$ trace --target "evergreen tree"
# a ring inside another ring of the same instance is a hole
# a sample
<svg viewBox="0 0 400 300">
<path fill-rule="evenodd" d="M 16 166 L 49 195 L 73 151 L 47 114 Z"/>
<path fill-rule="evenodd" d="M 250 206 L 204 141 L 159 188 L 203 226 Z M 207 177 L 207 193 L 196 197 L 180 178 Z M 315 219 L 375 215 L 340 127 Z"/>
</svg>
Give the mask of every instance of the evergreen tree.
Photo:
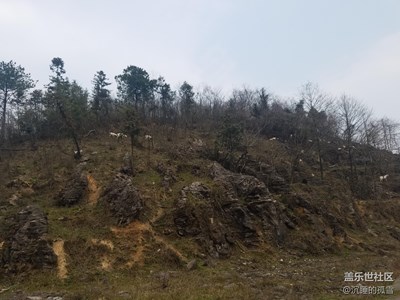
<svg viewBox="0 0 400 300">
<path fill-rule="evenodd" d="M 73 140 L 76 150 L 76 157 L 80 159 L 81 153 L 77 132 L 77 128 L 81 128 L 83 122 L 86 118 L 88 93 L 84 90 L 74 81 L 71 84 L 68 79 L 63 76 L 65 74 L 64 63 L 62 59 L 57 57 L 52 59 L 52 64 L 49 66 L 53 74 L 50 78 L 50 83 L 47 87 L 46 97 L 47 103 L 47 108 L 50 110 L 57 111 Z"/>
<path fill-rule="evenodd" d="M 95 75 L 93 81 L 92 80 L 93 85 L 91 109 L 95 114 L 98 120 L 101 116 L 108 117 L 110 108 L 111 102 L 110 90 L 106 88 L 111 84 L 103 71 L 98 71 Z"/>
<path fill-rule="evenodd" d="M 1 116 L 0 143 L 5 140 L 6 124 L 6 115 L 10 105 L 15 105 L 19 106 L 24 104 L 24 100 L 27 93 L 29 89 L 33 88 L 35 85 L 28 72 L 27 74 L 22 66 L 17 66 L 15 62 L 11 61 L 7 63 L 3 61 L 0 64 L 0 94 Z"/>
<path fill-rule="evenodd" d="M 149 75 L 144 69 L 134 66 L 129 66 L 123 70 L 123 74 L 116 76 L 115 79 L 117 82 L 118 95 L 125 103 L 129 103 L 133 104 L 137 112 L 140 106 L 142 117 L 145 118 L 146 116 L 146 105 L 149 101 L 153 99 L 154 95 L 153 93 L 156 86 L 157 80 L 151 80 Z"/>
<path fill-rule="evenodd" d="M 192 125 L 193 121 L 194 108 L 195 102 L 194 97 L 195 93 L 193 91 L 193 87 L 185 81 L 181 86 L 179 90 L 180 103 L 182 116 L 185 122 L 185 126 L 187 129 L 189 121 Z"/>
</svg>

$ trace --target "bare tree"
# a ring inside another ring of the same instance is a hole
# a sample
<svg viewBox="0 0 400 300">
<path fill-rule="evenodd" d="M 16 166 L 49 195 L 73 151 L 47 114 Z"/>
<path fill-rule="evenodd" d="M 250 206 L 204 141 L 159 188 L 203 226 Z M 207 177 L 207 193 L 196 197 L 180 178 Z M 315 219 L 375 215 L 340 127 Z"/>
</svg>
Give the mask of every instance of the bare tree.
<svg viewBox="0 0 400 300">
<path fill-rule="evenodd" d="M 342 138 L 344 139 L 346 148 L 347 149 L 350 169 L 352 179 L 354 179 L 355 173 L 355 168 L 353 156 L 353 144 L 357 139 L 357 138 L 361 139 L 362 135 L 362 130 L 365 120 L 373 113 L 369 110 L 362 104 L 356 100 L 344 94 L 341 97 L 338 103 L 338 115 L 341 127 Z"/>
<path fill-rule="evenodd" d="M 398 145 L 397 140 L 398 142 L 400 124 L 393 121 L 387 118 L 383 118 L 379 120 L 382 141 L 381 142 L 381 148 L 388 151 L 392 151 L 398 148 Z"/>
<path fill-rule="evenodd" d="M 330 127 L 327 121 L 328 117 L 327 113 L 332 106 L 333 102 L 331 97 L 320 90 L 318 85 L 308 82 L 301 88 L 300 95 L 305 107 L 308 112 L 307 116 L 311 123 L 310 131 L 312 140 L 316 142 L 318 157 L 320 173 L 321 180 L 323 180 L 324 174 L 323 160 L 322 155 L 321 142 L 323 135 L 329 133 L 326 129 Z"/>
</svg>

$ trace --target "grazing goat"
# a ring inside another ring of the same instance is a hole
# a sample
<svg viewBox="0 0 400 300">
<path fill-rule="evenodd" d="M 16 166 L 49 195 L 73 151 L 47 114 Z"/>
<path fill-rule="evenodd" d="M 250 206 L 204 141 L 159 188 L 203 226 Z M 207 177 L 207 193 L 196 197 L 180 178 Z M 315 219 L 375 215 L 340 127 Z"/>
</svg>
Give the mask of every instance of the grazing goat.
<svg viewBox="0 0 400 300">
<path fill-rule="evenodd" d="M 79 154 L 77 150 L 75 150 L 74 153 L 74 157 L 75 159 L 79 159 L 80 158 L 82 153 L 83 153 L 83 150 L 80 150 Z"/>
<path fill-rule="evenodd" d="M 379 178 L 380 182 L 387 181 L 387 178 L 390 176 L 387 174 L 383 176 L 379 176 Z"/>
<path fill-rule="evenodd" d="M 129 137 L 125 134 L 121 133 L 117 133 L 117 138 L 119 139 L 126 138 Z"/>
<path fill-rule="evenodd" d="M 108 134 L 112 137 L 116 137 L 118 139 L 127 138 L 127 135 L 123 133 L 117 133 L 111 132 Z"/>
<path fill-rule="evenodd" d="M 154 148 L 153 137 L 150 135 L 146 134 L 144 137 L 146 142 L 147 142 L 148 146 L 148 149 L 153 148 Z"/>
</svg>

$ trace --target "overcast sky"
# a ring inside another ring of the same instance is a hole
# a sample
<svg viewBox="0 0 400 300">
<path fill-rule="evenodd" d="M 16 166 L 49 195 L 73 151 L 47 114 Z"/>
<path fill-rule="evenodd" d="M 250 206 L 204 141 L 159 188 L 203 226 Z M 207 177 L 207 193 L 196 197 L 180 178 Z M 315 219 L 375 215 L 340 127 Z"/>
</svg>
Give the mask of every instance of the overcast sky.
<svg viewBox="0 0 400 300">
<path fill-rule="evenodd" d="M 114 1 L 92 0 L 0 0 L 0 61 L 13 60 L 24 67 L 39 82 L 38 88 L 48 83 L 50 62 L 53 57 L 62 57 L 68 77 L 76 80 L 86 88 L 91 89 L 91 81 L 96 71 L 103 70 L 111 80 L 130 64 L 145 68 L 153 78 L 161 75 L 175 88 L 185 80 L 197 88 L 208 84 L 227 93 L 233 88 L 239 88 L 244 85 L 254 88 L 265 87 L 269 92 L 286 97 L 297 97 L 301 85 L 308 81 L 318 83 L 322 89 L 334 95 L 346 93 L 358 99 L 374 109 L 376 116 L 387 116 L 400 121 L 400 12 L 400 0 L 197 0 Z"/>
</svg>

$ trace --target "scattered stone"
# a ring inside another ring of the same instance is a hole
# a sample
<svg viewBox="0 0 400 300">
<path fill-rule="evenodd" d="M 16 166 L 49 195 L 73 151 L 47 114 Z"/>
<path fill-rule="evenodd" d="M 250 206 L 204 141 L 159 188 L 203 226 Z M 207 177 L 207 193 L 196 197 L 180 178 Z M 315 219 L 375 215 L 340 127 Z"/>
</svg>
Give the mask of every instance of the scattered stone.
<svg viewBox="0 0 400 300">
<path fill-rule="evenodd" d="M 122 291 L 118 292 L 118 295 L 123 298 L 126 299 L 132 299 L 132 296 L 128 293 L 130 292 L 125 291 Z"/>
<path fill-rule="evenodd" d="M 29 181 L 22 176 L 20 176 L 15 179 L 12 180 L 6 184 L 6 187 L 9 188 L 32 188 L 32 184 L 28 182 Z"/>
<path fill-rule="evenodd" d="M 18 206 L 19 204 L 21 195 L 18 193 L 17 193 L 13 195 L 8 199 L 8 203 L 13 206 Z"/>
<path fill-rule="evenodd" d="M 202 139 L 198 138 L 197 140 L 197 138 L 193 138 L 192 143 L 192 145 L 197 147 L 201 147 L 205 146 L 205 144 Z"/>
<path fill-rule="evenodd" d="M 389 227 L 388 230 L 391 236 L 396 239 L 400 241 L 400 229 L 399 229 L 395 227 Z"/>
<path fill-rule="evenodd" d="M 164 289 L 168 287 L 169 285 L 169 280 L 170 276 L 169 272 L 160 272 L 158 275 L 159 278 L 161 283 L 161 287 Z"/>
<path fill-rule="evenodd" d="M 197 261 L 198 260 L 195 259 L 191 260 L 191 261 L 187 263 L 186 267 L 188 271 L 189 271 L 193 270 L 197 268 Z"/>
<path fill-rule="evenodd" d="M 183 196 L 186 196 L 187 193 L 190 193 L 195 196 L 204 198 L 208 198 L 210 195 L 210 190 L 207 186 L 200 182 L 193 182 L 191 185 L 183 188 L 181 194 L 182 192 Z"/>
<path fill-rule="evenodd" d="M 156 167 L 156 171 L 161 175 L 163 176 L 163 178 L 161 184 L 164 188 L 167 192 L 176 181 L 177 183 L 176 171 L 172 166 L 164 164 L 165 163 L 159 162 Z"/>
<path fill-rule="evenodd" d="M 234 283 L 229 283 L 231 284 L 224 285 L 224 287 L 222 288 L 227 289 L 232 289 L 237 287 L 238 285 Z"/>
<path fill-rule="evenodd" d="M 133 166 L 133 163 L 131 155 L 128 152 L 124 154 L 123 161 L 123 165 L 120 169 L 119 172 L 126 175 L 132 176 L 135 174 Z"/>
</svg>

